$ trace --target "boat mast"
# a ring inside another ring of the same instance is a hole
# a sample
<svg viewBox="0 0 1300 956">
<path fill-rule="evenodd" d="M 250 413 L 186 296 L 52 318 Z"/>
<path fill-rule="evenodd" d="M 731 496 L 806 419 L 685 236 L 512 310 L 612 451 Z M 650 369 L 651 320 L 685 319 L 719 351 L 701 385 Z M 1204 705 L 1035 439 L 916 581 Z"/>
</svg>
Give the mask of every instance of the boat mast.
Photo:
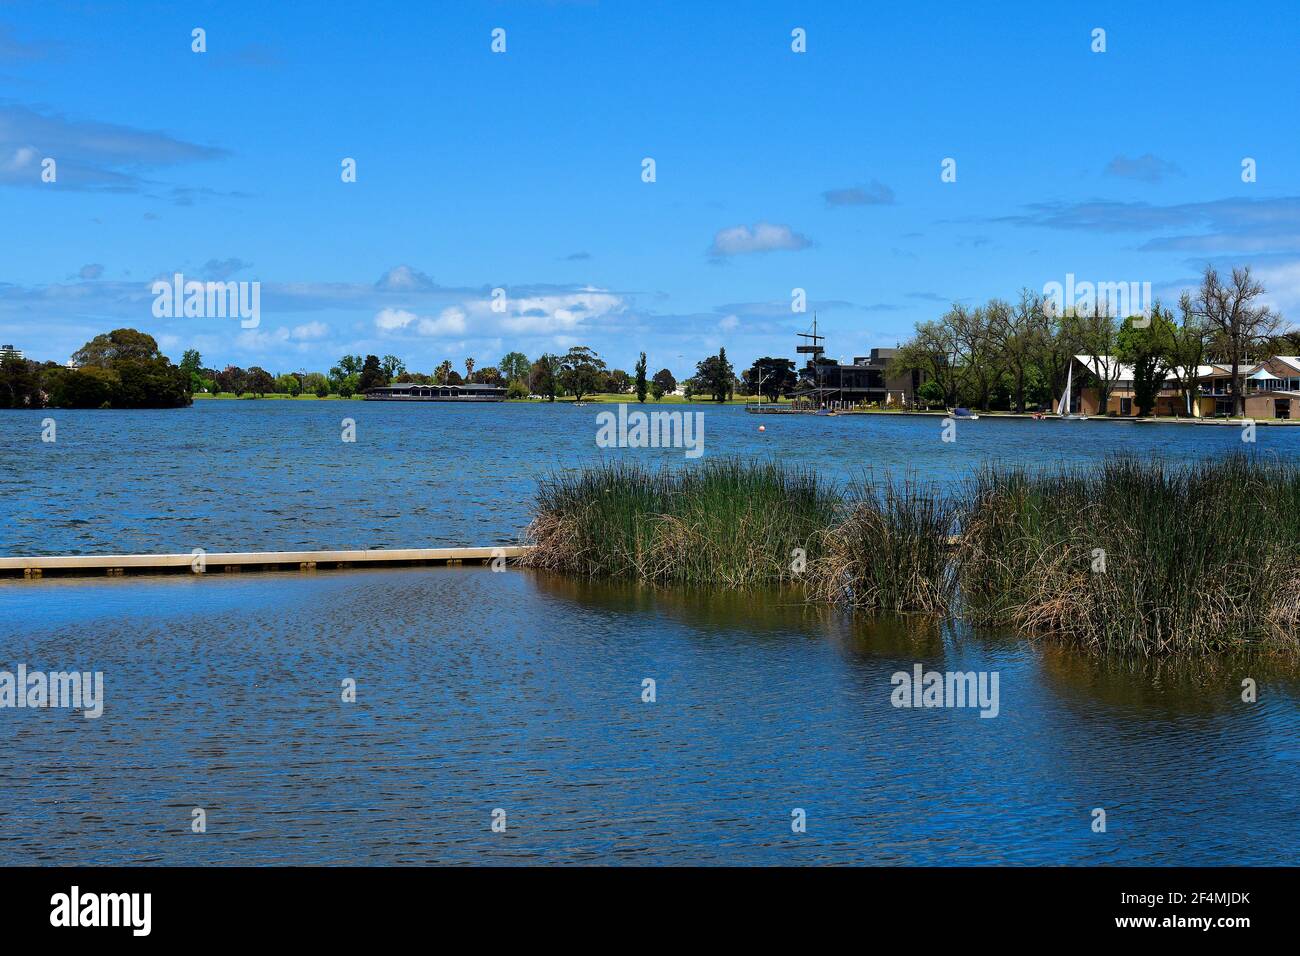
<svg viewBox="0 0 1300 956">
<path fill-rule="evenodd" d="M 811 333 L 795 333 L 799 337 L 809 340 L 809 344 L 802 344 L 797 346 L 796 353 L 810 355 L 809 363 L 814 371 L 815 388 L 817 389 L 818 400 L 820 400 L 821 380 L 821 369 L 816 360 L 823 354 L 825 350 L 821 343 L 825 336 L 817 334 L 817 314 L 815 311 Z"/>
</svg>

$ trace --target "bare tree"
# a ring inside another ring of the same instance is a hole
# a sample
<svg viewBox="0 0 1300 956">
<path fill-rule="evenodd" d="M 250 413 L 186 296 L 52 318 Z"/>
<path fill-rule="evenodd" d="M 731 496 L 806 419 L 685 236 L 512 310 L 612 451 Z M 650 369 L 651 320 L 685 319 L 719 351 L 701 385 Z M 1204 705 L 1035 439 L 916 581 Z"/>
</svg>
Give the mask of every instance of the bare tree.
<svg viewBox="0 0 1300 956">
<path fill-rule="evenodd" d="M 990 333 L 996 350 L 1000 355 L 1012 382 L 1014 411 L 1024 412 L 1026 377 L 1041 350 L 1039 342 L 1044 316 L 1042 298 L 1028 288 L 1021 290 L 1019 302 L 1014 308 L 998 300 L 989 303 Z"/>
<path fill-rule="evenodd" d="M 1080 315 L 1076 310 L 1067 311 L 1064 324 L 1066 338 L 1077 344 L 1089 358 L 1090 371 L 1098 384 L 1099 397 L 1098 414 L 1106 415 L 1109 393 L 1119 379 L 1121 364 L 1117 355 L 1117 328 L 1108 306 L 1096 300 L 1091 312 Z"/>
<path fill-rule="evenodd" d="M 1044 303 L 1034 338 L 1037 366 L 1053 400 L 1064 393 L 1068 374 L 1074 359 L 1077 344 L 1073 337 L 1073 328 L 1064 316 L 1051 309 Z"/>
<path fill-rule="evenodd" d="M 954 325 L 948 320 L 951 312 L 941 319 L 917 324 L 915 336 L 899 348 L 895 356 L 893 367 L 898 372 L 919 370 L 935 382 L 942 392 L 945 405 L 952 408 L 957 402 L 957 395 L 964 370 L 962 363 L 962 353 Z M 961 306 L 954 306 L 954 311 L 959 310 Z"/>
<path fill-rule="evenodd" d="M 1192 416 L 1196 414 L 1192 407 L 1198 396 L 1198 373 L 1200 366 L 1204 364 L 1211 337 L 1211 333 L 1205 321 L 1196 314 L 1189 294 L 1185 291 L 1180 298 L 1181 323 L 1174 325 L 1170 335 L 1171 340 L 1170 355 L 1170 374 L 1177 382 L 1180 390 L 1184 396 L 1184 406 Z"/>
<path fill-rule="evenodd" d="M 1234 416 L 1244 415 L 1244 379 L 1241 369 L 1248 363 L 1251 351 L 1264 348 L 1282 325 L 1282 317 L 1257 301 L 1265 292 L 1263 285 L 1253 278 L 1249 266 L 1233 268 L 1229 283 L 1222 282 L 1216 270 L 1207 264 L 1199 289 L 1191 303 L 1192 312 L 1206 323 L 1213 337 L 1214 346 L 1231 368 L 1230 390 L 1234 401 Z"/>
<path fill-rule="evenodd" d="M 995 321 L 995 314 L 1000 315 L 1009 309 L 1006 303 L 993 299 L 985 306 L 971 310 L 956 305 L 943 319 L 952 324 L 960 350 L 964 376 L 981 410 L 988 411 L 992 391 L 1003 373 L 1001 359 L 992 331 Z"/>
</svg>

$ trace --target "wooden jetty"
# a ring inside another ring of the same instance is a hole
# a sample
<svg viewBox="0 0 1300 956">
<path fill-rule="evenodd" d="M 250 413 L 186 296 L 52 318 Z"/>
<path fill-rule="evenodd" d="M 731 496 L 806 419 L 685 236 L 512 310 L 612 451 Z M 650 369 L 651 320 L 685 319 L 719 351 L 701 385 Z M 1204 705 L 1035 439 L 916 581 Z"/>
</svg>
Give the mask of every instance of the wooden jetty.
<svg viewBox="0 0 1300 956">
<path fill-rule="evenodd" d="M 489 547 L 429 548 L 320 551 L 223 552 L 194 551 L 190 553 L 103 555 L 0 557 L 0 577 L 19 576 L 30 580 L 57 575 L 84 576 L 117 576 L 128 574 L 186 573 L 190 574 L 233 573 L 244 571 L 310 571 L 341 568 L 432 565 L 489 564 L 498 559 L 518 559 L 530 550 L 526 545 Z"/>
</svg>

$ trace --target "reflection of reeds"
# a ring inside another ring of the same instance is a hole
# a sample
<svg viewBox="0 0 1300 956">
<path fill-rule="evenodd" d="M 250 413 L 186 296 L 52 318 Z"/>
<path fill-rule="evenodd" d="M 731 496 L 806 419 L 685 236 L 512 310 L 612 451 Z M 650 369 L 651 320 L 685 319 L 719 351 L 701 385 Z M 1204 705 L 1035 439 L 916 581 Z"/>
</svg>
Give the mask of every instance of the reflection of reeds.
<svg viewBox="0 0 1300 956">
<path fill-rule="evenodd" d="M 1240 455 L 1182 466 L 1119 457 L 1087 470 L 1077 467 L 1031 475 L 1021 469 L 990 468 L 977 473 L 968 484 L 958 563 L 967 612 L 974 621 L 1009 624 L 1025 631 L 1061 635 L 1098 649 L 1143 654 L 1219 649 L 1242 643 L 1293 642 L 1300 617 L 1300 470 L 1290 464 Z"/>
<path fill-rule="evenodd" d="M 812 473 L 775 464 L 724 460 L 674 472 L 617 464 L 543 481 L 529 535 L 535 546 L 523 563 L 580 575 L 727 588 L 799 583 L 811 599 L 886 612 L 951 613 L 960 584 L 962 612 L 975 623 L 1009 625 L 1026 632 L 1061 636 L 1098 649 L 1143 655 L 1220 649 L 1239 644 L 1295 645 L 1300 610 L 1300 466 L 1237 456 L 1182 466 L 1115 458 L 1089 470 L 1077 467 L 1038 473 L 998 466 L 977 472 L 953 499 L 936 486 L 908 480 L 864 480 L 843 489 L 829 485 Z M 949 538 L 958 525 L 961 541 L 954 549 Z"/>
</svg>

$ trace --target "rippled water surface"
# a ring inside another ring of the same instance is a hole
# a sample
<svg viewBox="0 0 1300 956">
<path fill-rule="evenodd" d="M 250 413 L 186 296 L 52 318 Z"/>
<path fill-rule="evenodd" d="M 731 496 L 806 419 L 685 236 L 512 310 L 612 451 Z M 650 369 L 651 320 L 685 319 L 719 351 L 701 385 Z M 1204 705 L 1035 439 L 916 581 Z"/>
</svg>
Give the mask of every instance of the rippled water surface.
<svg viewBox="0 0 1300 956">
<path fill-rule="evenodd" d="M 49 668 L 73 665 L 105 672 L 107 705 L 97 721 L 64 711 L 5 711 L 0 861 L 216 863 L 565 862 L 753 863 L 1294 863 L 1300 832 L 1296 792 L 1300 714 L 1295 680 L 1230 663 L 1194 672 L 1104 665 L 1014 641 L 862 623 L 801 607 L 781 594 L 711 596 L 581 584 L 527 572 L 434 568 L 329 574 L 4 583 L 0 619 L 9 658 Z M 999 671 L 999 716 L 982 720 L 974 710 L 894 708 L 890 676 L 919 662 L 929 669 Z M 1247 670 L 1261 680 L 1260 702 L 1241 704 L 1238 683 Z M 195 806 L 207 809 L 208 833 L 188 832 Z M 1092 833 L 1090 811 L 1106 808 L 1109 832 Z M 341 703 L 340 681 L 357 680 L 357 703 Z M 792 809 L 807 811 L 807 833 L 791 833 Z M 495 808 L 506 809 L 507 832 L 489 830 Z M 656 679 L 656 702 L 640 699 L 646 676 Z"/>
<path fill-rule="evenodd" d="M 514 541 L 528 522 L 529 502 L 539 475 L 607 458 L 684 463 L 683 451 L 598 449 L 595 444 L 597 406 L 503 404 L 473 407 L 438 404 L 201 400 L 191 409 L 147 411 L 56 411 L 57 442 L 41 442 L 43 412 L 0 411 L 0 554 L 205 551 L 477 545 Z M 956 442 L 943 443 L 938 418 L 865 416 L 754 416 L 735 406 L 709 408 L 699 403 L 688 410 L 704 414 L 706 455 L 772 456 L 844 478 L 873 465 L 940 478 L 961 477 L 980 461 L 1087 461 L 1116 450 L 1184 459 L 1243 447 L 1237 427 L 983 419 L 959 424 Z M 1290 456 L 1300 455 L 1300 427 L 1259 427 L 1255 449 Z M 345 416 L 356 421 L 356 442 L 340 441 Z"/>
<path fill-rule="evenodd" d="M 85 863 L 1053 863 L 1180 864 L 1295 863 L 1300 840 L 1300 674 L 1293 661 L 1231 658 L 1180 666 L 1101 661 L 1010 637 L 858 619 L 804 607 L 790 593 L 711 594 L 580 583 L 548 575 L 472 568 L 0 582 L 0 669 L 102 670 L 108 699 L 97 721 L 63 710 L 0 709 L 0 862 Z M 1 553 L 473 544 L 513 540 L 523 526 L 537 473 L 594 460 L 594 409 L 214 402 L 179 412 L 57 412 L 58 442 L 40 443 L 40 417 L 0 411 Z M 707 410 L 707 453 L 774 454 L 845 477 L 873 461 L 951 479 L 979 460 L 1084 460 L 1118 448 L 1185 459 L 1238 445 L 1237 429 L 993 421 L 962 423 L 956 444 L 941 444 L 937 420 L 752 417 L 734 409 Z M 981 720 L 976 710 L 893 708 L 891 676 L 918 663 L 937 671 L 998 671 L 999 716 Z M 1300 431 L 1260 428 L 1262 448 L 1293 456 Z M 357 443 L 337 440 L 343 416 L 357 419 Z M 207 810 L 208 833 L 189 832 L 193 807 Z M 1258 680 L 1259 702 L 1240 701 L 1242 678 Z M 792 809 L 807 812 L 807 833 L 791 833 Z M 343 679 L 356 679 L 357 703 L 340 701 Z M 1092 809 L 1106 809 L 1107 833 L 1092 832 Z M 507 832 L 490 832 L 493 809 L 506 810 Z M 656 680 L 657 701 L 642 702 L 642 679 Z"/>
</svg>

